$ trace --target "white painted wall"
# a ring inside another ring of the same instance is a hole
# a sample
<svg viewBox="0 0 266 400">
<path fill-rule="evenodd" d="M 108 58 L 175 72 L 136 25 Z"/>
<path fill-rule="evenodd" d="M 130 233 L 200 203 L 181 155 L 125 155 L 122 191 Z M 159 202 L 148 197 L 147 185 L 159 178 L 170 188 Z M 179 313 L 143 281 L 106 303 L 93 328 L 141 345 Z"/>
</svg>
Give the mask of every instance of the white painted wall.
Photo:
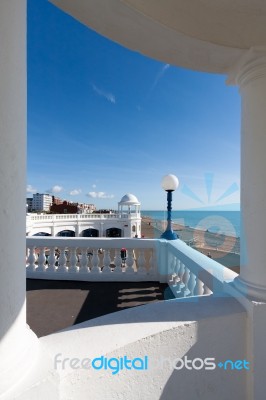
<svg viewBox="0 0 266 400">
<path fill-rule="evenodd" d="M 60 359 L 67 357 L 81 359 L 98 357 L 102 355 L 109 357 L 120 357 L 126 355 L 130 358 L 149 356 L 150 368 L 146 371 L 124 371 L 118 375 L 112 375 L 109 370 L 98 371 L 91 369 L 71 369 L 66 362 L 65 369 L 61 368 L 62 364 L 56 364 L 60 375 L 62 399 L 71 399 L 87 400 L 89 395 L 96 400 L 108 399 L 143 400 L 166 400 L 183 399 L 190 400 L 194 399 L 211 400 L 246 399 L 245 388 L 246 373 L 242 371 L 225 371 L 218 368 L 212 371 L 190 371 L 186 370 L 174 371 L 170 365 L 152 371 L 151 366 L 161 357 L 168 358 L 172 360 L 186 356 L 190 359 L 212 357 L 218 361 L 246 359 L 245 312 L 237 301 L 231 298 L 216 298 L 206 296 L 186 302 L 172 300 L 139 307 L 100 317 L 59 333 L 42 338 L 41 342 L 45 345 L 53 358 L 60 352 Z"/>
</svg>

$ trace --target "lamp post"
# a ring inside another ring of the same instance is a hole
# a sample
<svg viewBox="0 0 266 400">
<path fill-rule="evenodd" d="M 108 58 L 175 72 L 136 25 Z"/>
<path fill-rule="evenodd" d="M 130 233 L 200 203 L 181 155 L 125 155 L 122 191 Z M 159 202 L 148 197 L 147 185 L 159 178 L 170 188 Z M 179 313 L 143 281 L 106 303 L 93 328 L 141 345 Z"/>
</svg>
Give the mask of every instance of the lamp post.
<svg viewBox="0 0 266 400">
<path fill-rule="evenodd" d="M 162 188 L 167 192 L 167 227 L 165 231 L 161 236 L 161 238 L 169 240 L 174 240 L 179 238 L 179 237 L 174 231 L 173 233 L 172 224 L 171 214 L 172 206 L 172 192 L 176 190 L 179 184 L 178 178 L 174 175 L 173 174 L 169 174 L 169 175 L 164 176 L 161 183 Z"/>
</svg>

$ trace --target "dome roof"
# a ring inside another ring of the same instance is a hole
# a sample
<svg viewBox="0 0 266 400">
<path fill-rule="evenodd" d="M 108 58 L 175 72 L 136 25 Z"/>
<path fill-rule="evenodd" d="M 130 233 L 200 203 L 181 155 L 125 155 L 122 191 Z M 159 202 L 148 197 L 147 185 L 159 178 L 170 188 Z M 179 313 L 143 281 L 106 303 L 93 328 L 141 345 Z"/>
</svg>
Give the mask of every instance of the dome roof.
<svg viewBox="0 0 266 400">
<path fill-rule="evenodd" d="M 124 204 L 125 205 L 140 205 L 140 203 L 135 195 L 129 193 L 124 195 L 119 203 L 120 205 Z"/>
</svg>

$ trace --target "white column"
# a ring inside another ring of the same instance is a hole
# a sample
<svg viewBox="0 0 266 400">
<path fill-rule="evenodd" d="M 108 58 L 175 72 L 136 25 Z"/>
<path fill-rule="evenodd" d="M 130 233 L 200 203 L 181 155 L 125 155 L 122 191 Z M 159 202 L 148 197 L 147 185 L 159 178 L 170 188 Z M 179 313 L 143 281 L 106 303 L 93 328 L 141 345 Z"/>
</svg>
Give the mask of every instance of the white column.
<svg viewBox="0 0 266 400">
<path fill-rule="evenodd" d="M 0 0 L 0 144 L 0 181 L 1 185 L 0 196 L 0 334 L 0 396 L 15 385 L 28 371 L 37 355 L 37 338 L 26 325 L 25 300 L 25 227 L 26 221 L 25 217 L 26 159 L 26 0 Z"/>
<path fill-rule="evenodd" d="M 241 244 L 241 261 L 240 276 L 236 279 L 235 283 L 238 289 L 245 294 L 257 299 L 266 301 L 266 48 L 261 47 L 250 49 L 234 69 L 229 77 L 235 83 L 239 85 L 242 102 L 241 141 L 241 217 L 242 221 Z"/>
</svg>

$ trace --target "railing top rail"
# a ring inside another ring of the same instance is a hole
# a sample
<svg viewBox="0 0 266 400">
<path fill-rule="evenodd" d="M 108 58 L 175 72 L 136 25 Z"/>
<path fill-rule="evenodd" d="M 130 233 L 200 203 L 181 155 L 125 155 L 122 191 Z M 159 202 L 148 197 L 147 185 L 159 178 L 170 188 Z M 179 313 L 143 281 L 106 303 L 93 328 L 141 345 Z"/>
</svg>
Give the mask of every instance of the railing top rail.
<svg viewBox="0 0 266 400">
<path fill-rule="evenodd" d="M 76 248 L 80 247 L 107 248 L 107 249 L 124 247 L 127 248 L 155 248 L 158 240 L 154 239 L 126 238 L 101 238 L 75 237 L 77 238 L 65 237 L 56 238 L 50 237 L 26 237 L 26 243 L 27 247 L 35 246 L 36 247 L 76 247 Z"/>
<path fill-rule="evenodd" d="M 27 219 L 33 221 L 44 221 L 48 220 L 52 221 L 65 220 L 74 220 L 95 219 L 122 219 L 120 218 L 128 219 L 133 218 L 140 217 L 140 213 L 130 213 L 132 214 L 124 213 L 120 213 L 116 212 L 118 213 L 108 214 L 51 214 L 41 215 L 35 214 L 31 215 L 27 215 Z"/>
</svg>

